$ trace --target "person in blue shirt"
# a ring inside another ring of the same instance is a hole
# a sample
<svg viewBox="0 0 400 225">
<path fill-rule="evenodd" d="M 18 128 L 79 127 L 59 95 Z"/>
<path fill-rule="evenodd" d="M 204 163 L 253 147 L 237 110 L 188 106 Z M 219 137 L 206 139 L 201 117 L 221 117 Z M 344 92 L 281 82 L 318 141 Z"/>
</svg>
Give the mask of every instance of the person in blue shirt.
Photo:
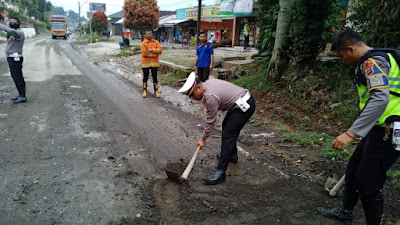
<svg viewBox="0 0 400 225">
<path fill-rule="evenodd" d="M 196 57 L 195 62 L 193 67 L 193 71 L 197 69 L 198 78 L 203 82 L 204 82 L 209 79 L 209 75 L 213 68 L 214 58 L 214 50 L 213 43 L 207 42 L 207 38 L 205 32 L 200 32 L 200 37 L 199 35 L 200 42 L 197 46 Z"/>
</svg>

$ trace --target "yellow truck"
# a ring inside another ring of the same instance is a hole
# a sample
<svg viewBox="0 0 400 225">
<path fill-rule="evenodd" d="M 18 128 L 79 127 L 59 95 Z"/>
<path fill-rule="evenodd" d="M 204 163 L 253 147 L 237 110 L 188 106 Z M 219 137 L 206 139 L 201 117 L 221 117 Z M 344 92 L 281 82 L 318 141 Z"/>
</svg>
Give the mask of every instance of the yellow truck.
<svg viewBox="0 0 400 225">
<path fill-rule="evenodd" d="M 67 24 L 66 17 L 62 15 L 51 15 L 49 19 L 50 23 L 50 29 L 52 34 L 52 38 L 55 39 L 58 37 L 62 37 L 65 39 L 67 39 Z"/>
</svg>

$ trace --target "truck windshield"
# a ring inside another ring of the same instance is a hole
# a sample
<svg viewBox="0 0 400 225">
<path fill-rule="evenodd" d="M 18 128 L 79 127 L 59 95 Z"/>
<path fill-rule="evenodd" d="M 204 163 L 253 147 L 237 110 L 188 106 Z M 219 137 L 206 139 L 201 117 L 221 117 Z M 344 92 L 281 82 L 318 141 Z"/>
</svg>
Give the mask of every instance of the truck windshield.
<svg viewBox="0 0 400 225">
<path fill-rule="evenodd" d="M 53 26 L 53 29 L 64 29 L 65 28 L 64 24 L 59 23 L 55 23 L 51 26 Z"/>
</svg>

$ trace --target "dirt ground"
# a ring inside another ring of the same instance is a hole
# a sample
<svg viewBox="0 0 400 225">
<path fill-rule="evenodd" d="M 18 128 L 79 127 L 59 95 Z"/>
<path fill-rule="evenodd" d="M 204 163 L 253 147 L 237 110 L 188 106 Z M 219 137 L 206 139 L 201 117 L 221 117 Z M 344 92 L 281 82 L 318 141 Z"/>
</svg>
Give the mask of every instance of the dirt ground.
<svg viewBox="0 0 400 225">
<path fill-rule="evenodd" d="M 166 179 L 152 179 L 148 186 L 141 188 L 142 194 L 141 199 L 145 202 L 144 211 L 139 215 L 134 215 L 109 223 L 114 225 L 137 224 L 295 224 L 310 225 L 324 224 L 331 225 L 340 223 L 320 216 L 315 209 L 320 206 L 334 207 L 340 203 L 340 192 L 338 197 L 330 197 L 324 187 L 326 181 L 328 177 L 340 178 L 345 171 L 345 162 L 323 158 L 320 154 L 320 149 L 305 149 L 293 144 L 281 143 L 275 122 L 270 115 L 276 113 L 276 108 L 286 104 L 273 96 L 254 93 L 257 104 L 256 114 L 262 119 L 267 119 L 268 123 L 264 124 L 258 123 L 246 125 L 241 134 L 238 145 L 240 151 L 238 164 L 231 164 L 227 170 L 227 182 L 214 186 L 203 186 L 201 179 L 210 174 L 216 169 L 217 161 L 215 154 L 219 149 L 201 151 L 187 183 L 178 184 Z M 111 52 L 100 47 L 104 45 L 99 43 L 88 46 L 79 43 L 77 48 L 92 58 L 94 63 L 101 68 L 117 72 L 128 81 L 141 86 L 140 55 L 125 57 L 115 55 L 118 51 L 117 45 Z M 162 99 L 168 104 L 178 107 L 200 119 L 205 119 L 204 108 L 200 103 L 191 101 L 176 93 L 176 87 L 161 86 Z M 400 191 L 387 181 L 385 188 L 385 221 L 389 224 L 400 225 Z M 188 50 L 175 50 L 168 50 L 169 54 L 162 57 L 175 57 L 178 62 L 193 53 Z M 360 202 L 355 210 L 355 219 L 354 224 L 365 224 L 363 211 Z M 216 143 L 222 134 L 220 126 L 224 113 L 220 113 L 216 128 L 211 137 Z M 123 178 L 128 182 L 134 182 L 136 174 L 126 173 Z M 191 156 L 190 153 L 179 160 L 183 163 L 187 163 Z M 278 117 L 277 121 L 290 129 L 290 125 Z M 202 130 L 202 124 L 195 124 L 198 130 Z M 234 54 L 221 51 L 216 54 Z"/>
</svg>

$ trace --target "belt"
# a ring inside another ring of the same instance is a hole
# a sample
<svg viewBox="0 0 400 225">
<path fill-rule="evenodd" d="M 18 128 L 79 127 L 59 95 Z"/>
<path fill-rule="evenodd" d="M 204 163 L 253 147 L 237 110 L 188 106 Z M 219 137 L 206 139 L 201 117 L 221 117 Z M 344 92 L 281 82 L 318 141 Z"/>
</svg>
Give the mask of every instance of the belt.
<svg viewBox="0 0 400 225">
<path fill-rule="evenodd" d="M 7 57 L 11 57 L 14 58 L 14 54 L 7 54 L 6 53 Z M 23 57 L 23 55 L 22 54 L 18 54 L 18 57 Z"/>
<path fill-rule="evenodd" d="M 243 100 L 247 102 L 247 101 L 251 96 L 250 92 L 248 90 L 246 93 L 242 98 Z"/>
<path fill-rule="evenodd" d="M 248 101 L 251 96 L 250 92 L 247 90 L 246 89 L 246 94 L 242 97 L 241 97 L 246 103 Z M 235 106 L 230 110 L 239 109 L 241 108 L 239 106 L 235 104 Z"/>
</svg>

